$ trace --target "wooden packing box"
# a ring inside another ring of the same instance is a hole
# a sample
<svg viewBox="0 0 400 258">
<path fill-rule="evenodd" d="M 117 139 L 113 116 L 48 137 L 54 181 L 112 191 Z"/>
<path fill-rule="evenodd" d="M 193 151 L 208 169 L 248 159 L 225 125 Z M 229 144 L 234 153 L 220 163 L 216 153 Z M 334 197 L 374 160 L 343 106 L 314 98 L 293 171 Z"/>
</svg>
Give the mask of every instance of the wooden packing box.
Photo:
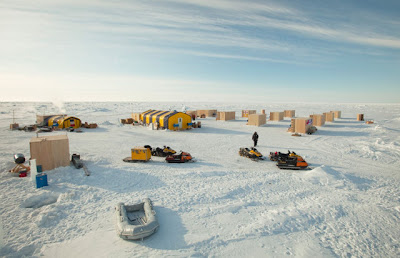
<svg viewBox="0 0 400 258">
<path fill-rule="evenodd" d="M 19 128 L 19 124 L 17 123 L 12 123 L 14 124 L 10 124 L 10 130 L 17 130 Z"/>
<path fill-rule="evenodd" d="M 35 137 L 30 140 L 30 159 L 36 159 L 36 164 L 42 166 L 42 171 L 50 170 L 62 166 L 70 166 L 69 141 L 67 135 L 56 135 L 54 136 L 49 136 Z"/>
<path fill-rule="evenodd" d="M 334 122 L 334 118 L 335 116 L 333 112 L 326 112 L 322 114 L 325 116 L 325 122 Z"/>
<path fill-rule="evenodd" d="M 209 110 L 198 110 L 196 111 L 197 115 L 197 117 L 203 118 L 208 117 L 216 117 L 217 113 L 217 110 L 211 109 Z"/>
<path fill-rule="evenodd" d="M 247 117 L 252 114 L 256 114 L 256 110 L 242 110 L 242 117 Z"/>
<path fill-rule="evenodd" d="M 364 121 L 364 114 L 357 114 L 357 121 Z"/>
<path fill-rule="evenodd" d="M 140 114 L 142 113 L 132 113 L 131 116 L 134 121 L 139 122 L 140 120 Z"/>
<path fill-rule="evenodd" d="M 270 120 L 273 121 L 280 121 L 284 119 L 284 112 L 270 112 Z"/>
<path fill-rule="evenodd" d="M 312 125 L 312 118 L 294 118 L 294 128 L 293 132 L 298 133 L 303 133 L 303 134 L 307 133 L 307 131 Z"/>
<path fill-rule="evenodd" d="M 247 125 L 260 126 L 266 124 L 266 114 L 252 114 L 248 116 L 248 121 Z"/>
<path fill-rule="evenodd" d="M 225 112 L 217 112 L 217 115 L 216 120 L 221 120 L 226 121 L 231 120 L 235 120 L 235 112 L 233 111 L 229 111 Z"/>
<path fill-rule="evenodd" d="M 337 118 L 341 118 L 341 111 L 329 111 L 334 113 L 334 117 Z"/>
<path fill-rule="evenodd" d="M 317 126 L 321 126 L 325 125 L 325 116 L 321 114 L 313 114 L 309 116 L 312 118 L 312 125 Z"/>
<path fill-rule="evenodd" d="M 286 117 L 290 118 L 295 117 L 295 110 L 284 110 L 284 117 Z"/>
</svg>

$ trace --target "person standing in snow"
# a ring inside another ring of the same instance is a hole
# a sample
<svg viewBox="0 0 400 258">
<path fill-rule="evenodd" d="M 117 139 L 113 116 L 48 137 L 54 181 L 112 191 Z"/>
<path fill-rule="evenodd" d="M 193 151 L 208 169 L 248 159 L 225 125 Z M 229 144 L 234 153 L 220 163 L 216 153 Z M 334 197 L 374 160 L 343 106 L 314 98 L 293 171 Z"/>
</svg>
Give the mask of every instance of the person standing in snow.
<svg viewBox="0 0 400 258">
<path fill-rule="evenodd" d="M 254 147 L 256 147 L 257 146 L 258 138 L 259 137 L 257 133 L 258 132 L 254 132 L 253 137 L 252 135 L 252 139 L 254 143 Z"/>
</svg>

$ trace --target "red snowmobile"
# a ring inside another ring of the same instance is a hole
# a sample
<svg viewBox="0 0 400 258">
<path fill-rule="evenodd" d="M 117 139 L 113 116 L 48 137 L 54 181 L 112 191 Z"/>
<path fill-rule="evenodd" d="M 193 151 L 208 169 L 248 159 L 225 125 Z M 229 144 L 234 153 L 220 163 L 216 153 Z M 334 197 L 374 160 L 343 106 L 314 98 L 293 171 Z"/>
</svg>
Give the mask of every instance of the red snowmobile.
<svg viewBox="0 0 400 258">
<path fill-rule="evenodd" d="M 181 151 L 179 154 L 168 155 L 165 160 L 169 163 L 179 163 L 192 162 L 194 161 L 190 153 Z"/>
</svg>

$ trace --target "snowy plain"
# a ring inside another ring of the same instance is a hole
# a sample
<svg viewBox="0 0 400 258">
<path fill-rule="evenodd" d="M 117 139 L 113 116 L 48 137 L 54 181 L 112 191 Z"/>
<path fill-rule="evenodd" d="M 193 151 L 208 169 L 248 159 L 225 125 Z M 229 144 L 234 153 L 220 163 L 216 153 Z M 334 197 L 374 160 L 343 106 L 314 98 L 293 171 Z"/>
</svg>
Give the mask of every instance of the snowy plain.
<svg viewBox="0 0 400 258">
<path fill-rule="evenodd" d="M 333 104 L 283 103 L 265 104 L 185 103 L 34 103 L 30 102 L 14 103 L 2 102 L 0 106 L 0 245 L 0 257 L 138 257 L 189 256 L 244 257 L 400 257 L 400 104 Z M 53 132 L 48 134 L 69 134 L 70 154 L 79 153 L 91 172 L 90 177 L 71 166 L 47 171 L 49 186 L 36 189 L 29 178 L 11 177 L 7 171 L 14 166 L 13 157 L 14 153 L 22 153 L 29 159 L 29 140 L 37 134 L 32 132 L 9 131 L 14 111 L 16 122 L 22 125 L 34 124 L 37 114 L 49 114 L 62 112 L 79 117 L 84 121 L 97 123 L 100 127 L 79 133 L 71 132 Z M 217 109 L 221 111 L 236 111 L 237 121 L 217 121 L 213 118 L 200 119 L 202 128 L 178 132 L 168 131 L 153 131 L 144 127 L 119 124 L 119 119 L 130 117 L 130 113 L 154 109 Z M 141 241 L 125 241 L 116 236 L 113 207 L 119 202 L 136 203 L 147 197 L 152 200 L 161 227 L 155 234 Z M 316 134 L 293 137 L 286 131 L 291 121 L 270 122 L 261 127 L 247 126 L 245 118 L 240 118 L 241 109 L 264 109 L 268 112 L 295 108 L 298 118 L 334 110 L 342 110 L 342 118 L 318 128 Z M 237 155 L 239 148 L 252 146 L 251 135 L 256 130 L 260 136 L 258 150 L 267 157 L 270 152 L 291 150 L 304 157 L 313 169 L 302 171 L 279 170 L 273 162 L 268 160 L 255 162 Z M 167 145 L 174 149 L 190 152 L 198 162 L 182 164 L 166 164 L 162 158 L 154 157 L 147 163 L 125 163 L 121 160 L 130 155 L 130 148 L 147 144 L 156 147 Z M 364 113 L 367 119 L 374 119 L 375 123 L 370 125 L 355 120 L 358 113 Z"/>
</svg>

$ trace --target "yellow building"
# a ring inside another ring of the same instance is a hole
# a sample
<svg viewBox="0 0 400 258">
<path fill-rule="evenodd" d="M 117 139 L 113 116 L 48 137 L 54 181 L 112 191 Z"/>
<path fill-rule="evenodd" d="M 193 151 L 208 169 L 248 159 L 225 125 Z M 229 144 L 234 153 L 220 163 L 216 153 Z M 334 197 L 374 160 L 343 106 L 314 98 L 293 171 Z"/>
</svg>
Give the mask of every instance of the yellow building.
<svg viewBox="0 0 400 258">
<path fill-rule="evenodd" d="M 51 127 L 65 128 L 69 128 L 71 127 L 76 129 L 81 127 L 81 120 L 78 118 L 71 116 L 61 116 L 57 115 L 57 116 L 50 117 L 48 120 L 48 126 Z"/>
<path fill-rule="evenodd" d="M 183 130 L 192 128 L 192 120 L 191 116 L 181 112 L 173 111 L 148 110 L 140 114 L 140 119 L 144 124 L 157 123 L 160 128 L 172 130 Z"/>
</svg>

